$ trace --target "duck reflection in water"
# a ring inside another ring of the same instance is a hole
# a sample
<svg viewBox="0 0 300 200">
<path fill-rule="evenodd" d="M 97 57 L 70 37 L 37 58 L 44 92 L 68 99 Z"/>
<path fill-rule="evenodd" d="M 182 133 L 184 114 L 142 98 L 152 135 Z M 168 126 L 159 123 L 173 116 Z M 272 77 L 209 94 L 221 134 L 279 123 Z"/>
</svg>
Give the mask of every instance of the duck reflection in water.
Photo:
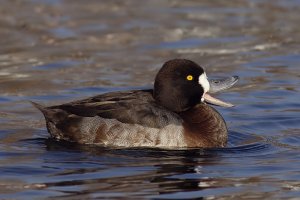
<svg viewBox="0 0 300 200">
<path fill-rule="evenodd" d="M 164 197 L 173 199 L 175 197 L 180 198 L 177 193 L 184 192 L 185 197 L 190 192 L 197 191 L 196 198 L 201 198 L 201 191 L 210 188 L 214 188 L 223 183 L 223 179 L 213 178 L 207 177 L 206 173 L 207 167 L 210 168 L 215 165 L 219 166 L 222 161 L 222 152 L 217 149 L 200 149 L 178 150 L 168 150 L 149 148 L 119 148 L 103 147 L 96 145 L 80 145 L 73 143 L 62 141 L 58 142 L 52 139 L 46 139 L 46 146 L 50 156 L 53 152 L 64 153 L 67 157 L 52 157 L 50 162 L 49 158 L 47 163 L 48 167 L 55 166 L 62 164 L 65 169 L 61 169 L 56 173 L 50 176 L 59 177 L 60 181 L 45 183 L 46 187 L 71 186 L 75 188 L 80 187 L 85 188 L 74 191 L 62 191 L 64 197 L 68 197 L 79 196 L 85 198 L 91 198 L 90 194 L 114 193 L 115 195 L 127 193 L 131 196 L 142 196 L 149 195 L 160 198 Z M 92 176 L 96 177 L 85 180 L 68 180 L 68 177 L 75 177 L 77 176 Z"/>
</svg>

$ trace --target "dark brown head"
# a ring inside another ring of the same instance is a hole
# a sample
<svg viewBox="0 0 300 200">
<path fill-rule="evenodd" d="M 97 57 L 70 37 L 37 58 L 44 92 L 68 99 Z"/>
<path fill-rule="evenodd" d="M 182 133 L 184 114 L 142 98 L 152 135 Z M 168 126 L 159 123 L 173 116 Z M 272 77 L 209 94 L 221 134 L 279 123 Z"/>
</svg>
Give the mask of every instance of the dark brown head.
<svg viewBox="0 0 300 200">
<path fill-rule="evenodd" d="M 193 107 L 202 101 L 203 101 L 203 96 L 209 89 L 209 83 L 207 79 L 206 74 L 202 67 L 192 61 L 184 59 L 175 59 L 166 62 L 159 71 L 155 79 L 154 90 L 154 97 L 157 102 L 161 105 L 167 108 L 172 111 L 177 112 L 181 112 Z"/>
</svg>

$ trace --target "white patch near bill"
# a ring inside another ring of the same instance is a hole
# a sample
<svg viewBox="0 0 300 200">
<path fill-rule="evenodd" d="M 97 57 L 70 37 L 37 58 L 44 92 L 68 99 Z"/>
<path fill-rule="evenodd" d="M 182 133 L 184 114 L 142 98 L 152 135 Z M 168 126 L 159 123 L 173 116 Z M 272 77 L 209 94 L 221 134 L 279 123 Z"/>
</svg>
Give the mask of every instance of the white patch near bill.
<svg viewBox="0 0 300 200">
<path fill-rule="evenodd" d="M 210 88 L 210 84 L 209 83 L 205 72 L 199 76 L 199 81 L 198 79 L 199 84 L 203 87 L 204 91 L 203 95 L 207 92 L 208 92 Z M 202 96 L 201 101 L 204 101 L 204 99 Z"/>
</svg>

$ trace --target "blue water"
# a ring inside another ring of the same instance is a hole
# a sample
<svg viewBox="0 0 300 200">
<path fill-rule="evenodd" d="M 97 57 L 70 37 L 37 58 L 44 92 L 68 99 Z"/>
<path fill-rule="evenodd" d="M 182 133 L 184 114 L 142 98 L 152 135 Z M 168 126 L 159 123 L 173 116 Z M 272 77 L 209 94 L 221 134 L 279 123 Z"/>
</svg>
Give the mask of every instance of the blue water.
<svg viewBox="0 0 300 200">
<path fill-rule="evenodd" d="M 0 44 L 0 199 L 197 199 L 300 199 L 300 109 L 299 96 L 300 76 L 300 31 L 299 22 L 300 1 L 200 1 L 161 1 L 140 2 L 136 1 L 116 2 L 84 1 L 28 1 L 24 2 L 3 0 L 0 9 L 0 35 L 3 39 Z M 216 108 L 225 119 L 229 128 L 229 138 L 228 147 L 215 149 L 187 149 L 169 150 L 145 148 L 127 149 L 109 148 L 90 145 L 80 145 L 49 139 L 42 114 L 30 105 L 29 100 L 36 101 L 46 105 L 53 105 L 107 92 L 151 87 L 154 76 L 164 62 L 173 58 L 188 58 L 205 67 L 209 77 L 240 76 L 240 81 L 234 88 L 215 96 L 237 105 L 233 108 Z"/>
</svg>

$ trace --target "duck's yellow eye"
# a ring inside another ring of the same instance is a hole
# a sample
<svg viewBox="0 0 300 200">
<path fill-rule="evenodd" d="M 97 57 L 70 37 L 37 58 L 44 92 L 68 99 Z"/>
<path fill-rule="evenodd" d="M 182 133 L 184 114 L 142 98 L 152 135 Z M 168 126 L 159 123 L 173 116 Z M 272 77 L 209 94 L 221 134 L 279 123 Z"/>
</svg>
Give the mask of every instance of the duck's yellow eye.
<svg viewBox="0 0 300 200">
<path fill-rule="evenodd" d="M 189 75 L 185 78 L 190 81 L 193 80 L 193 76 L 191 75 Z"/>
</svg>

